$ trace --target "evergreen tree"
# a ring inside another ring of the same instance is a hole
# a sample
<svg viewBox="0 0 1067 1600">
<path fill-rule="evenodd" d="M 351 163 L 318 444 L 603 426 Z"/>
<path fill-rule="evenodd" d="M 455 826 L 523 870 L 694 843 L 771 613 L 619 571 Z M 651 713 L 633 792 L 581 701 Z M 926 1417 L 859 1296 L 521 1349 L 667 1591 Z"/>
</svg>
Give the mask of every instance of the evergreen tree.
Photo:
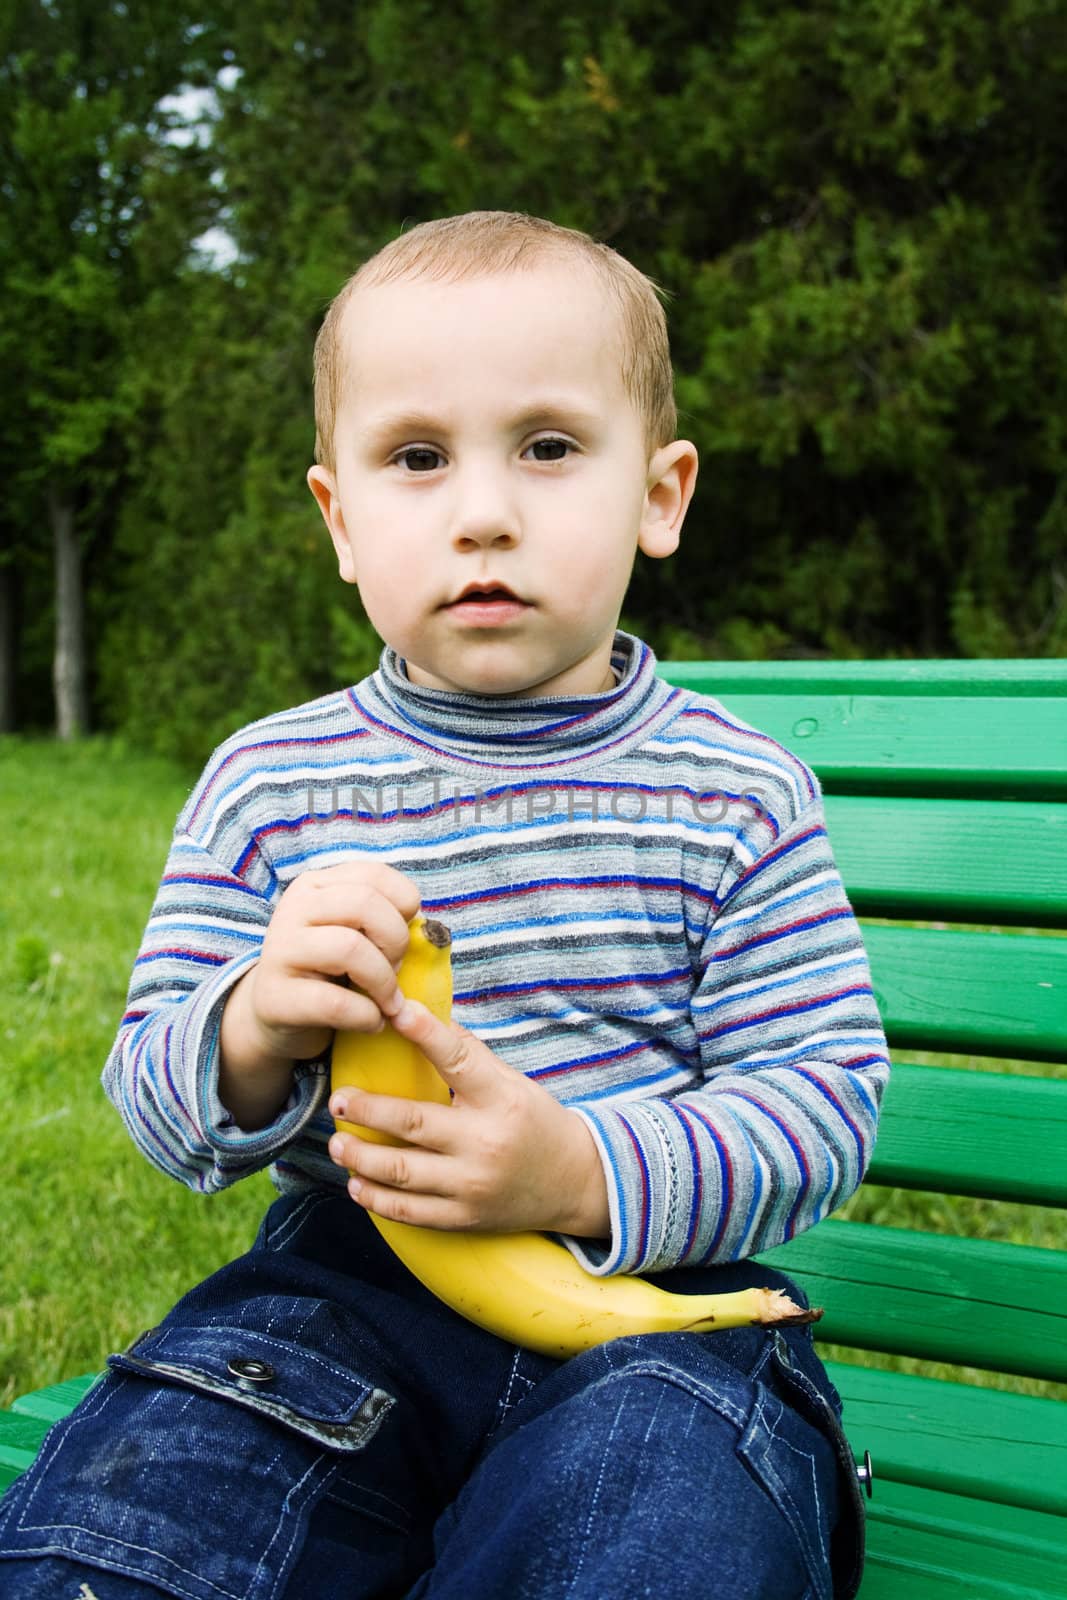
<svg viewBox="0 0 1067 1600">
<path fill-rule="evenodd" d="M 132 310 L 146 293 L 134 246 L 153 205 L 165 189 L 185 193 L 179 170 L 197 155 L 167 144 L 168 120 L 159 103 L 170 91 L 206 78 L 214 52 L 213 35 L 194 9 L 160 0 L 129 6 L 120 0 L 4 0 L 0 10 L 0 123 L 5 154 L 2 182 L 5 203 L 0 224 L 0 288 L 6 316 L 1 343 L 7 396 L 3 449 L 9 537 L 0 605 L 0 657 L 9 664 L 14 656 L 15 608 L 11 573 L 16 557 L 34 613 L 49 610 L 39 587 L 50 547 L 53 582 L 53 689 L 57 732 L 69 738 L 89 722 L 89 667 L 85 637 L 85 566 L 105 560 L 124 483 L 124 438 L 132 403 L 125 380 Z M 13 691 L 7 687 L 5 716 L 13 722 Z"/>
</svg>

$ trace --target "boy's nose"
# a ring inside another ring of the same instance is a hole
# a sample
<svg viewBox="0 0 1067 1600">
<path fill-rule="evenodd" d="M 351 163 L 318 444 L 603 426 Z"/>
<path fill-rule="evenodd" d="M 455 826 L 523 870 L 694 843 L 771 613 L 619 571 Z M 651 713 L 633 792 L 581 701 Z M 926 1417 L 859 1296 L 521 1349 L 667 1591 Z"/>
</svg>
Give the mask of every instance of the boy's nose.
<svg viewBox="0 0 1067 1600">
<path fill-rule="evenodd" d="M 470 472 L 457 479 L 452 524 L 453 542 L 459 547 L 508 547 L 518 542 L 521 536 L 519 511 L 505 474 L 489 472 Z"/>
</svg>

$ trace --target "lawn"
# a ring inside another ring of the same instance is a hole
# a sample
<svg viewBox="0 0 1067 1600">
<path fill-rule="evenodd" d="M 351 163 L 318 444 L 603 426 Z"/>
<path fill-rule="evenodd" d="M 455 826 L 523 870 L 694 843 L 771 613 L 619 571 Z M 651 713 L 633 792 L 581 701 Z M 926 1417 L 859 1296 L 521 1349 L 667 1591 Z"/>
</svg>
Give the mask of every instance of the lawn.
<svg viewBox="0 0 1067 1600">
<path fill-rule="evenodd" d="M 154 1324 L 186 1289 L 248 1246 L 274 1190 L 263 1173 L 217 1196 L 199 1196 L 157 1173 L 134 1148 L 98 1082 L 123 1009 L 126 985 L 163 863 L 173 822 L 195 775 L 100 738 L 65 747 L 46 740 L 0 739 L 0 1088 L 5 1115 L 0 1126 L 0 1234 L 6 1243 L 0 1267 L 0 1407 L 30 1389 L 100 1368 L 105 1357 Z M 931 1196 L 866 1186 L 840 1213 L 857 1219 L 1067 1249 L 1067 1224 L 1062 1213 L 1024 1206 Z M 1067 1398 L 1067 1387 L 871 1355 L 869 1362 Z M 965 1070 L 979 1062 L 910 1053 L 909 1060 L 946 1061 Z M 996 1063 L 1001 1070 L 1032 1071 L 1025 1063 Z M 853 1359 L 855 1354 L 828 1348 L 823 1353 Z"/>
<path fill-rule="evenodd" d="M 186 1190 L 151 1167 L 136 1150 L 99 1085 L 100 1074 L 123 1010 L 126 985 L 162 867 L 173 822 L 190 786 L 188 776 L 165 763 L 96 739 L 64 748 L 51 742 L 0 738 L 0 1089 L 4 1111 L 0 1132 L 0 1238 L 0 1407 L 29 1389 L 101 1367 L 103 1358 L 154 1324 L 182 1292 L 246 1247 L 273 1192 L 267 1175 L 259 1175 L 220 1195 L 205 1197 Z"/>
</svg>

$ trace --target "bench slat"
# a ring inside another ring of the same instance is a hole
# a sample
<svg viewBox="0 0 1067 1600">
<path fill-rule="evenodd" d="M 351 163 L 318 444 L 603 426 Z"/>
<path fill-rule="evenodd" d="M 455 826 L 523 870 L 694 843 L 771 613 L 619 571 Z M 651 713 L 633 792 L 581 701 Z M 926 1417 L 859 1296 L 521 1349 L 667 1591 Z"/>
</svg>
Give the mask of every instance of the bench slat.
<svg viewBox="0 0 1067 1600">
<path fill-rule="evenodd" d="M 1067 1206 L 1067 1082 L 1019 1075 L 896 1064 L 890 1078 L 868 1180 L 878 1184 L 1034 1204 Z"/>
<path fill-rule="evenodd" d="M 855 909 L 862 914 L 923 920 L 1061 927 L 1067 922 L 1067 804 L 845 795 L 828 795 L 826 802 L 827 821 L 836 859 Z"/>
<path fill-rule="evenodd" d="M 829 663 L 824 673 L 814 664 L 748 663 L 744 664 L 664 663 L 660 669 L 666 681 L 691 687 L 722 701 L 729 712 L 777 739 L 815 768 L 828 792 L 885 791 L 1053 800 L 1067 798 L 1067 773 L 1062 754 L 1067 745 L 1067 662 L 1043 663 L 1014 663 L 1025 670 L 1013 675 L 1009 663 L 941 663 L 964 670 L 941 674 L 925 663 Z M 861 666 L 889 668 L 882 673 L 861 670 Z"/>
<path fill-rule="evenodd" d="M 826 1307 L 818 1336 L 827 1342 L 1067 1382 L 1067 1256 L 1058 1251 L 830 1219 L 779 1248 L 760 1254 L 760 1259 L 797 1278 L 812 1303 Z"/>
<path fill-rule="evenodd" d="M 732 693 L 724 702 L 730 712 L 774 737 L 817 770 L 826 790 L 860 792 L 871 789 L 930 794 L 963 794 L 1058 800 L 1067 797 L 1067 789 L 1059 753 L 1067 742 L 1067 710 L 1055 701 L 885 699 L 853 700 L 851 696 L 771 699 Z"/>
<path fill-rule="evenodd" d="M 11 1411 L 17 1414 L 42 1419 L 50 1423 L 64 1417 L 78 1404 L 88 1391 L 98 1380 L 99 1374 L 88 1374 L 65 1380 L 17 1398 L 12 1404 Z"/>
<path fill-rule="evenodd" d="M 0 1414 L 0 1494 L 4 1491 L 17 1477 L 31 1465 L 51 1424 L 44 1419 L 4 1412 Z"/>
<path fill-rule="evenodd" d="M 982 933 L 966 930 L 891 927 L 867 923 L 863 928 L 876 995 L 891 1046 L 1057 1062 L 1067 1057 L 1067 940 L 1039 935 Z"/>
<path fill-rule="evenodd" d="M 886 694 L 911 697 L 1057 697 L 1067 692 L 1067 662 L 1058 657 L 1042 658 L 790 661 L 663 661 L 657 667 L 664 679 L 712 694 L 729 690 L 802 697 L 812 693 L 855 694 Z"/>
<path fill-rule="evenodd" d="M 1059 1401 L 888 1371 L 866 1369 L 849 1363 L 827 1362 L 827 1369 L 844 1402 L 846 1432 L 859 1458 L 865 1448 L 871 1452 L 876 1475 L 952 1493 L 1067 1516 L 1067 1409 Z"/>
<path fill-rule="evenodd" d="M 879 1482 L 876 1463 L 875 1498 L 869 1506 L 867 1564 L 857 1600 L 1045 1600 L 1063 1593 L 1063 1575 L 1067 1561 L 1067 1524 L 1062 1517 L 971 1499 L 889 1480 Z"/>
</svg>

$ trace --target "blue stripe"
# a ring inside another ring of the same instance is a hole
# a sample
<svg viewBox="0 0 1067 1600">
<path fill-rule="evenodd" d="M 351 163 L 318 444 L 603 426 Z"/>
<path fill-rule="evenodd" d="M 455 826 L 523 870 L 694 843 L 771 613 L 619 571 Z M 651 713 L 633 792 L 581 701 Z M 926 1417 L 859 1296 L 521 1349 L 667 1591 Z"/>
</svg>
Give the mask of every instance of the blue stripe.
<svg viewBox="0 0 1067 1600">
<path fill-rule="evenodd" d="M 771 980 L 753 987 L 745 987 L 741 994 L 731 994 L 716 998 L 713 994 L 710 998 L 700 994 L 693 997 L 691 1008 L 693 1014 L 705 1015 L 726 1006 L 743 1004 L 756 996 L 782 989 L 794 987 L 798 980 L 797 976 L 789 975 L 779 979 Z M 815 973 L 805 975 L 809 981 L 817 981 L 832 974 L 857 966 L 867 972 L 867 959 L 861 951 L 844 961 L 826 965 L 820 965 Z"/>
<path fill-rule="evenodd" d="M 612 1177 L 615 1196 L 618 1202 L 619 1236 L 613 1243 L 612 1256 L 625 1263 L 629 1258 L 629 1238 L 624 1186 L 617 1159 L 613 1140 L 609 1137 L 603 1121 L 582 1101 L 582 1111 L 594 1123 L 601 1135 L 603 1150 L 606 1154 Z"/>
<path fill-rule="evenodd" d="M 770 1019 L 761 1015 L 740 1018 L 733 1022 L 723 1024 L 711 1030 L 708 1036 L 717 1040 L 739 1031 L 766 1024 L 770 1021 L 776 1023 L 787 1017 L 795 1016 L 830 1007 L 846 999 L 872 993 L 869 983 L 855 986 L 845 990 L 824 995 L 776 1009 Z"/>
<path fill-rule="evenodd" d="M 668 1084 L 673 1080 L 678 1080 L 684 1069 L 670 1067 L 626 1080 L 625 1089 L 617 1083 L 600 1089 L 583 1089 L 580 1094 L 560 1097 L 560 1104 L 581 1106 L 611 1099 L 622 1102 L 623 1094 L 635 1089 L 640 1090 Z M 558 1073 L 558 1068 L 547 1068 L 540 1071 L 530 1070 L 524 1075 L 535 1080 L 546 1074 Z M 579 1060 L 573 1064 L 573 1070 L 580 1070 L 584 1064 Z M 599 1065 L 604 1061 L 601 1056 Z"/>
<path fill-rule="evenodd" d="M 789 895 L 775 896 L 773 905 L 762 903 L 757 905 L 747 914 L 731 913 L 725 925 L 717 925 L 715 931 L 717 936 L 724 940 L 729 939 L 733 932 L 763 920 L 790 906 L 825 895 L 831 883 L 823 883 L 804 887 Z M 843 887 L 838 879 L 833 886 L 843 895 Z"/>
<path fill-rule="evenodd" d="M 873 1037 L 877 1037 L 877 1031 L 873 1026 L 870 1032 L 858 1036 L 830 1031 L 830 1037 L 806 1044 L 795 1044 L 787 1046 L 780 1051 L 759 1051 L 759 1060 L 748 1067 L 739 1064 L 739 1060 L 723 1059 L 723 1069 L 731 1072 L 760 1071 L 807 1060 L 824 1061 L 832 1065 L 834 1057 L 850 1046 L 870 1046 Z M 854 1073 L 850 1077 L 856 1084 L 862 1082 L 862 1076 Z"/>
<path fill-rule="evenodd" d="M 171 933 L 179 931 L 210 935 L 213 929 L 202 922 L 186 922 L 172 918 L 164 913 L 153 917 L 149 927 L 153 934 L 161 933 L 164 929 Z M 217 924 L 214 931 L 216 937 L 223 932 L 227 940 L 239 940 L 255 946 L 263 943 L 265 928 L 253 931 L 227 926 L 221 930 Z"/>
</svg>

